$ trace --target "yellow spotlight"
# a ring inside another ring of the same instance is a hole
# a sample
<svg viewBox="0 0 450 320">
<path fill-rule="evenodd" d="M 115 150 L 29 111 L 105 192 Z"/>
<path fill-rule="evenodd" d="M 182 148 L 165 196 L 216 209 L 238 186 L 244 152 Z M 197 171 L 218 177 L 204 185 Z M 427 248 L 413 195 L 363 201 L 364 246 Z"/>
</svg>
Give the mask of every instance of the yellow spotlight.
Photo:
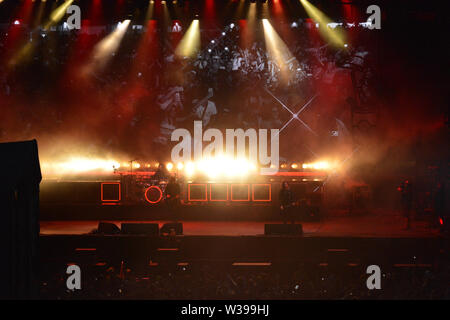
<svg viewBox="0 0 450 320">
<path fill-rule="evenodd" d="M 89 63 L 84 67 L 84 74 L 89 73 L 95 69 L 100 69 L 105 67 L 112 57 L 112 55 L 118 48 L 123 38 L 130 23 L 130 20 L 125 20 L 122 22 L 120 22 L 115 30 L 99 42 L 94 48 L 92 56 Z"/>
<path fill-rule="evenodd" d="M 170 162 L 166 164 L 166 167 L 168 171 L 171 171 L 173 168 L 173 164 Z"/>
<path fill-rule="evenodd" d="M 200 36 L 199 19 L 194 19 L 191 24 L 178 45 L 175 51 L 178 56 L 185 57 L 192 57 L 200 48 L 200 42 L 201 44 Z"/>
<path fill-rule="evenodd" d="M 58 7 L 52 12 L 50 16 L 50 20 L 45 24 L 44 29 L 48 30 L 47 29 L 56 24 L 66 15 L 67 8 L 72 4 L 74 0 L 66 0 L 63 4 Z"/>
<path fill-rule="evenodd" d="M 247 19 L 249 23 L 250 24 L 254 23 L 256 19 L 256 14 L 257 12 L 256 3 L 250 3 L 250 5 L 247 14 Z"/>
<path fill-rule="evenodd" d="M 133 167 L 136 168 L 136 169 L 141 167 L 141 165 L 139 163 L 135 162 L 134 164 L 133 162 Z"/>
<path fill-rule="evenodd" d="M 324 38 L 332 44 L 339 47 L 344 47 L 346 42 L 345 39 L 345 35 L 343 31 L 339 29 L 334 29 L 328 28 L 328 24 L 332 22 L 325 14 L 306 0 L 299 0 L 305 9 L 308 15 L 319 24 L 319 31 Z"/>
<path fill-rule="evenodd" d="M 155 1 L 151 0 L 149 3 L 147 10 L 145 21 L 146 21 L 150 20 L 153 16 L 154 8 L 154 2 Z"/>
<path fill-rule="evenodd" d="M 271 55 L 278 66 L 280 68 L 282 77 L 286 80 L 289 76 L 288 70 L 286 62 L 295 58 L 290 51 L 285 43 L 277 33 L 270 23 L 267 19 L 262 19 L 264 31 L 265 43 L 270 55 Z"/>
<path fill-rule="evenodd" d="M 151 164 L 146 164 L 146 167 L 149 168 L 151 167 Z"/>
<path fill-rule="evenodd" d="M 298 164 L 297 163 L 293 163 L 292 165 L 291 163 L 291 168 L 293 169 L 297 169 L 298 168 Z"/>
<path fill-rule="evenodd" d="M 183 163 L 181 162 L 177 164 L 177 168 L 178 170 L 182 170 L 184 167 Z"/>
<path fill-rule="evenodd" d="M 281 164 L 281 168 L 285 169 L 286 167 L 287 169 L 287 165 L 285 164 Z"/>
</svg>

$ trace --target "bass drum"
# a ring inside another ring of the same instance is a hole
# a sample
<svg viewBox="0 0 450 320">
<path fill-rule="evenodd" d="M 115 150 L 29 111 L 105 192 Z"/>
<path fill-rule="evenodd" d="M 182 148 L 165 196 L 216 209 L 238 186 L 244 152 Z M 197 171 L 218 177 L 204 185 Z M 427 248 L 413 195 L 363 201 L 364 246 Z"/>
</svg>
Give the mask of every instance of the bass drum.
<svg viewBox="0 0 450 320">
<path fill-rule="evenodd" d="M 164 190 L 165 185 L 150 185 L 144 189 L 144 200 L 149 204 L 154 205 L 160 203 L 163 199 Z"/>
</svg>

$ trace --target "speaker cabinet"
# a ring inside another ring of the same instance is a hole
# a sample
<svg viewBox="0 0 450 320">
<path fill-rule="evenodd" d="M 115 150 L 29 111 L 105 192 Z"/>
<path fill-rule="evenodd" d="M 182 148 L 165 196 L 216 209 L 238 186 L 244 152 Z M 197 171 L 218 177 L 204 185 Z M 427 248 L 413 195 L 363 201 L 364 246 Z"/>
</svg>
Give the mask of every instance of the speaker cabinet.
<svg viewBox="0 0 450 320">
<path fill-rule="evenodd" d="M 99 222 L 97 230 L 98 235 L 99 234 L 104 234 L 109 235 L 116 234 L 120 234 L 121 231 L 118 226 L 113 223 L 103 222 Z"/>
</svg>

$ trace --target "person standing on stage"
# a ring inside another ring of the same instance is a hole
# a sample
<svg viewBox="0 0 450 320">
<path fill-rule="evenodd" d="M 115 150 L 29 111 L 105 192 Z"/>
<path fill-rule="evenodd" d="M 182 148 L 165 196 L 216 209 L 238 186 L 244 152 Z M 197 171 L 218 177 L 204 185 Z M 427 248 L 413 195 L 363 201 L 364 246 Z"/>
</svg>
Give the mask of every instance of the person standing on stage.
<svg viewBox="0 0 450 320">
<path fill-rule="evenodd" d="M 446 201 L 445 182 L 441 181 L 440 180 L 437 184 L 434 196 L 434 206 L 433 225 L 441 226 L 441 229 L 444 229 L 444 225 L 446 222 L 447 218 L 445 210 L 446 205 L 445 203 Z"/>
<path fill-rule="evenodd" d="M 292 192 L 288 183 L 288 182 L 284 181 L 282 184 L 281 191 L 280 189 L 279 195 L 280 209 L 280 213 L 283 218 L 284 223 L 286 223 L 290 219 L 292 224 L 294 224 L 293 209 L 293 202 L 294 204 L 293 196 Z"/>
<path fill-rule="evenodd" d="M 411 221 L 412 197 L 412 185 L 410 181 L 409 180 L 405 180 L 402 184 L 401 189 L 401 198 L 402 212 L 406 219 L 406 229 L 409 230 L 410 228 Z"/>
<path fill-rule="evenodd" d="M 180 207 L 180 196 L 181 190 L 180 186 L 175 177 L 171 176 L 173 177 L 170 177 L 169 181 L 165 189 L 165 201 L 167 205 L 168 210 L 168 214 L 174 218 L 171 220 L 177 220 L 179 205 Z"/>
<path fill-rule="evenodd" d="M 166 168 L 162 163 L 160 163 L 157 170 L 154 175 L 153 178 L 153 179 L 158 181 L 158 183 L 167 179 L 169 175 L 169 173 Z"/>
</svg>

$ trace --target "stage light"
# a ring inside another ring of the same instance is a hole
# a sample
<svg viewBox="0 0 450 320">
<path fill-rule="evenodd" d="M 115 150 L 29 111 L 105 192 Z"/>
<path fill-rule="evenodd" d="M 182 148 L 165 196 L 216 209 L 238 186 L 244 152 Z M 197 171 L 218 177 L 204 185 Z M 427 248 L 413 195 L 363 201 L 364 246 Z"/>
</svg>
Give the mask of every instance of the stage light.
<svg viewBox="0 0 450 320">
<path fill-rule="evenodd" d="M 250 3 L 250 6 L 248 7 L 247 16 L 247 20 L 249 23 L 249 25 L 253 25 L 256 20 L 257 16 L 257 8 L 256 3 Z"/>
<path fill-rule="evenodd" d="M 231 29 L 233 29 L 235 25 L 234 23 L 231 23 L 230 26 Z"/>
<path fill-rule="evenodd" d="M 166 167 L 168 171 L 171 171 L 173 168 L 173 163 L 170 162 L 166 164 Z"/>
<path fill-rule="evenodd" d="M 344 47 L 345 41 L 345 37 L 344 33 L 340 30 L 336 29 L 331 29 L 327 26 L 333 22 L 321 11 L 306 0 L 299 0 L 305 9 L 308 15 L 317 23 L 315 27 L 318 27 L 321 34 L 327 41 L 336 46 L 340 47 Z"/>
<path fill-rule="evenodd" d="M 287 46 L 277 33 L 270 23 L 267 19 L 262 19 L 263 24 L 266 47 L 270 54 L 273 58 L 277 64 L 281 71 L 281 75 L 284 80 L 287 80 L 289 77 L 289 70 L 286 63 L 287 61 L 295 58 L 289 50 Z"/>
<path fill-rule="evenodd" d="M 137 169 L 141 167 L 140 163 L 135 162 L 134 164 L 133 162 L 133 168 L 136 168 Z"/>
<path fill-rule="evenodd" d="M 195 164 L 192 162 L 188 162 L 186 165 L 185 170 L 185 174 L 190 177 L 191 176 L 195 174 Z"/>
<path fill-rule="evenodd" d="M 257 172 L 257 166 L 253 163 L 245 159 L 234 159 L 224 156 L 217 156 L 217 157 L 205 159 L 195 162 L 188 162 L 184 168 L 184 172 L 187 176 L 192 177 L 197 171 L 204 174 L 211 178 L 224 177 L 222 176 L 235 177 L 243 177 L 253 172 Z"/>
<path fill-rule="evenodd" d="M 89 63 L 84 67 L 83 71 L 86 75 L 92 72 L 92 71 L 104 68 L 110 60 L 118 48 L 123 38 L 130 23 L 130 20 L 125 20 L 118 24 L 116 29 L 103 39 L 94 47 L 93 51 L 92 56 Z"/>
<path fill-rule="evenodd" d="M 181 162 L 177 164 L 177 168 L 178 170 L 182 170 L 184 167 L 183 163 Z"/>
<path fill-rule="evenodd" d="M 200 37 L 200 33 L 199 20 L 195 18 L 192 22 L 177 47 L 175 53 L 179 56 L 186 57 L 190 57 L 196 54 L 196 53 L 200 48 L 200 44 L 201 42 Z"/>
<path fill-rule="evenodd" d="M 44 174 L 49 175 L 58 175 L 77 174 L 90 172 L 95 171 L 107 172 L 111 172 L 115 169 L 120 168 L 120 163 L 114 160 L 96 159 L 80 157 L 72 157 L 64 161 L 42 161 L 42 170 Z"/>
<path fill-rule="evenodd" d="M 15 25 L 20 25 L 20 21 L 18 20 L 16 20 L 12 23 Z"/>
<path fill-rule="evenodd" d="M 320 162 L 309 163 L 305 163 L 301 166 L 305 169 L 324 170 L 328 170 L 332 168 L 332 165 L 327 161 L 318 161 Z"/>
<path fill-rule="evenodd" d="M 49 29 L 52 26 L 56 24 L 66 15 L 67 9 L 73 2 L 75 0 L 66 0 L 66 1 L 54 10 L 52 12 L 50 15 L 50 20 L 45 24 L 44 29 L 45 30 Z"/>
<path fill-rule="evenodd" d="M 292 165 L 291 163 L 291 168 L 293 169 L 297 169 L 298 168 L 298 164 L 297 163 L 293 163 Z"/>
</svg>

